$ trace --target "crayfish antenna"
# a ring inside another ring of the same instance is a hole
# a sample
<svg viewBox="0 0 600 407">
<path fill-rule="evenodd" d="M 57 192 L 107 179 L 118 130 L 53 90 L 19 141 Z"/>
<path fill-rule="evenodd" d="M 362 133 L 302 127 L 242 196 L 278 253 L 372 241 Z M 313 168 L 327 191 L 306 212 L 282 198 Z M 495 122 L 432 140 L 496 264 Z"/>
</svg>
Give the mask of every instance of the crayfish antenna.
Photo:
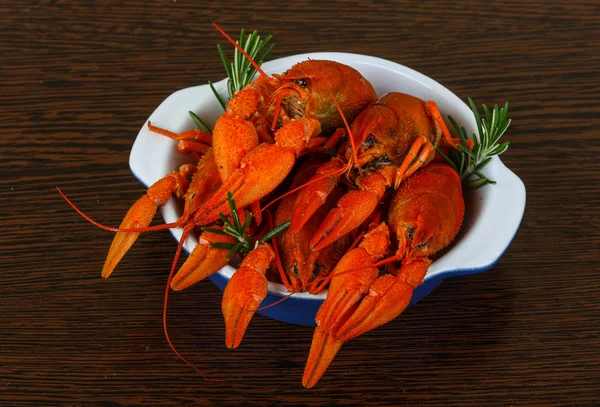
<svg viewBox="0 0 600 407">
<path fill-rule="evenodd" d="M 272 82 L 273 78 L 266 74 L 260 67 L 246 52 L 239 44 L 235 41 L 223 30 L 215 23 L 213 23 L 213 26 L 233 45 L 237 50 L 241 52 L 244 56 L 253 66 L 260 75 L 264 77 L 267 81 Z"/>
<path fill-rule="evenodd" d="M 194 224 L 189 224 L 184 229 L 171 267 L 166 286 L 164 298 L 163 315 L 163 329 L 167 342 L 169 346 L 179 359 L 195 370 L 195 371 L 205 379 L 208 380 L 205 374 L 201 371 L 197 367 L 182 356 L 176 349 L 169 336 L 167 326 L 167 316 L 168 300 L 171 283 L 183 246 L 190 232 L 194 229 Z"/>
<path fill-rule="evenodd" d="M 84 212 L 79 208 L 61 191 L 59 187 L 55 187 L 63 199 L 81 216 L 86 220 L 95 226 L 101 229 L 112 232 L 133 232 L 142 233 L 181 227 L 187 222 L 187 218 L 183 217 L 183 216 L 175 222 L 143 228 L 131 228 L 113 227 L 107 226 L 93 219 Z"/>
</svg>

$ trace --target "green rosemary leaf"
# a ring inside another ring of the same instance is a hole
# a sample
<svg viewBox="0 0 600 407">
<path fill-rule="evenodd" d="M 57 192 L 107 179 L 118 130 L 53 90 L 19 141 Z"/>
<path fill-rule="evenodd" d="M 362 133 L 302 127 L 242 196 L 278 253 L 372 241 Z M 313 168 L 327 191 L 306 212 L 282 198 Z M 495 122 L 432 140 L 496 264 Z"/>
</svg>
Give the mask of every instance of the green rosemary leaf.
<svg viewBox="0 0 600 407">
<path fill-rule="evenodd" d="M 243 225 L 242 226 L 241 231 L 244 232 L 247 228 L 249 225 L 253 217 L 252 213 L 249 213 L 246 218 Z"/>
<path fill-rule="evenodd" d="M 234 54 L 234 61 L 231 66 L 231 74 L 229 81 L 232 85 L 230 89 L 230 99 L 235 92 L 241 89 L 239 85 L 240 82 L 239 79 L 240 62 L 239 61 L 240 57 L 239 56 L 240 54 L 236 47 Z"/>
<path fill-rule="evenodd" d="M 235 203 L 235 202 L 232 195 L 230 191 L 228 191 L 227 194 L 227 199 L 228 199 L 231 211 L 231 216 L 233 220 L 234 225 L 237 230 L 243 232 L 243 229 L 241 229 L 241 226 Z"/>
<path fill-rule="evenodd" d="M 221 242 L 215 242 L 211 243 L 211 245 L 212 248 L 225 249 L 232 249 L 234 246 L 235 245 L 231 243 Z"/>
<path fill-rule="evenodd" d="M 219 94 L 216 90 L 211 81 L 208 82 L 208 83 L 213 93 L 224 110 L 226 110 L 226 105 L 224 101 L 222 99 Z"/>
<path fill-rule="evenodd" d="M 207 232 L 223 235 L 229 235 L 228 233 L 221 229 L 212 228 L 208 227 L 201 227 L 201 230 Z"/>
<path fill-rule="evenodd" d="M 238 91 L 244 88 L 254 77 L 256 70 L 247 58 L 235 47 L 232 63 L 230 62 L 223 51 L 222 47 L 218 46 L 219 53 L 222 61 L 225 67 L 228 78 L 227 87 L 230 98 Z M 248 34 L 242 29 L 240 33 L 240 38 L 236 43 L 260 66 L 274 45 L 267 45 L 271 39 L 271 35 L 267 36 L 264 40 L 261 40 L 257 30 Z"/>
<path fill-rule="evenodd" d="M 276 227 L 262 237 L 259 241 L 260 243 L 265 242 L 270 240 L 274 237 L 288 228 L 290 227 L 291 221 L 288 221 Z"/>
<path fill-rule="evenodd" d="M 217 47 L 220 56 L 228 77 L 232 76 L 231 68 L 231 64 L 225 54 L 220 44 L 218 44 Z"/>
<path fill-rule="evenodd" d="M 230 260 L 239 250 L 242 245 L 242 242 L 239 242 L 233 246 L 228 254 L 226 258 L 226 260 Z"/>
<path fill-rule="evenodd" d="M 454 161 L 445 154 L 438 148 L 436 146 L 436 151 L 450 164 L 459 174 L 460 172 L 456 165 Z"/>
<path fill-rule="evenodd" d="M 229 224 L 230 225 L 225 225 L 223 230 L 227 232 L 227 234 L 233 237 L 238 240 L 239 240 L 241 236 L 240 235 L 237 229 L 233 226 Z"/>
<path fill-rule="evenodd" d="M 258 35 L 256 30 L 247 36 L 246 41 L 240 44 L 246 53 L 251 54 L 256 44 Z M 239 54 L 240 62 L 239 60 L 241 70 L 250 64 L 248 60 L 240 53 Z M 243 36 L 239 37 L 243 39 Z"/>
<path fill-rule="evenodd" d="M 490 180 L 482 174 L 481 173 L 477 171 L 473 171 L 473 174 L 478 176 L 481 179 L 485 179 L 486 181 L 486 183 L 492 184 L 496 184 L 496 182 L 491 180 Z"/>
<path fill-rule="evenodd" d="M 466 141 L 467 135 L 466 130 L 462 127 L 449 115 L 449 120 L 461 141 L 457 149 L 451 149 L 447 155 L 441 154 L 449 164 L 457 170 L 466 188 L 475 188 L 490 183 L 496 183 L 482 175 L 480 170 L 490 162 L 492 157 L 505 152 L 509 146 L 509 142 L 498 143 L 500 137 L 504 134 L 512 120 L 507 118 L 508 102 L 501 109 L 497 104 L 491 110 L 483 103 L 483 116 L 481 116 L 473 100 L 468 98 L 469 104 L 475 118 L 478 134 L 473 134 L 471 138 L 473 145 L 472 151 L 468 149 Z"/>
<path fill-rule="evenodd" d="M 467 189 L 475 189 L 480 187 L 488 183 L 495 184 L 495 181 L 491 181 L 489 180 L 485 177 L 481 177 L 471 181 L 467 181 L 465 185 Z"/>
<path fill-rule="evenodd" d="M 479 163 L 474 167 L 473 174 L 480 176 L 481 175 L 477 172 L 491 161 L 492 157 L 487 157 L 486 159 Z"/>
<path fill-rule="evenodd" d="M 461 150 L 463 153 L 468 155 L 469 156 L 473 159 L 477 158 L 476 157 L 476 151 L 474 147 L 474 151 L 469 150 L 465 145 L 459 144 L 461 145 L 457 145 L 457 148 Z"/>
<path fill-rule="evenodd" d="M 484 133 L 483 132 L 481 121 L 481 116 L 480 118 L 479 112 L 476 106 L 474 101 L 470 98 L 468 98 L 469 103 L 471 107 L 471 109 L 475 117 L 478 133 L 480 136 Z"/>
<path fill-rule="evenodd" d="M 225 225 L 225 227 L 229 227 L 235 230 L 233 227 L 233 226 L 230 221 L 229 221 L 225 215 L 220 212 L 218 212 L 218 215 Z"/>
<path fill-rule="evenodd" d="M 495 155 L 499 155 L 506 151 L 508 148 L 510 144 L 509 142 L 504 142 L 504 143 L 497 145 L 497 147 L 493 150 L 494 154 Z"/>
<path fill-rule="evenodd" d="M 258 60 L 262 62 L 273 48 L 276 45 L 273 43 L 268 45 L 268 46 L 258 58 Z M 269 35 L 259 43 L 259 50 L 265 47 L 265 45 L 269 43 L 272 39 L 272 35 Z"/>
<path fill-rule="evenodd" d="M 199 128 L 203 131 L 210 134 L 211 132 L 208 127 L 194 112 L 190 111 L 189 110 L 189 114 Z"/>
</svg>

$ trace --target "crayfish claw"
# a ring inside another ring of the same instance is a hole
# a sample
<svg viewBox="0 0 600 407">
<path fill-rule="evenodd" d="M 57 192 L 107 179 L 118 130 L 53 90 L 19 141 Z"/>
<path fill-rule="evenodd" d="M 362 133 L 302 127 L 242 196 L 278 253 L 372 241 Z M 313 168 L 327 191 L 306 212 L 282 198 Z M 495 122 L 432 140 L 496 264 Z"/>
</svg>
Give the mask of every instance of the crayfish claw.
<svg viewBox="0 0 600 407">
<path fill-rule="evenodd" d="M 235 239 L 230 236 L 217 234 L 209 232 L 204 232 L 200 235 L 198 244 L 173 278 L 171 282 L 171 288 L 176 291 L 182 290 L 208 277 L 229 263 L 227 256 L 230 249 L 213 248 L 211 243 L 236 243 Z"/>
<path fill-rule="evenodd" d="M 339 329 L 355 311 L 361 298 L 369 292 L 369 288 L 378 275 L 378 268 L 373 266 L 375 261 L 384 255 L 389 244 L 389 229 L 384 222 L 366 234 L 358 248 L 353 249 L 345 254 L 331 273 L 331 283 L 327 297 L 317 313 L 316 318 L 316 326 L 303 378 L 303 385 L 308 388 L 313 387 L 324 373 L 343 344 L 346 340 L 338 335 Z"/>
<path fill-rule="evenodd" d="M 134 232 L 117 232 L 112 242 L 105 261 L 102 271 L 102 277 L 106 279 L 110 276 L 120 261 L 135 242 L 141 233 Z M 145 194 L 131 207 L 125 216 L 119 227 L 123 229 L 130 229 L 147 227 L 150 223 L 155 215 L 157 207 L 155 203 Z"/>
<path fill-rule="evenodd" d="M 130 208 L 120 224 L 119 229 L 140 229 L 147 228 L 150 224 L 156 213 L 158 206 L 164 205 L 175 191 L 187 188 L 187 181 L 180 175 L 174 172 L 157 181 L 147 190 L 145 195 L 138 199 Z M 102 278 L 108 278 L 123 257 L 139 237 L 140 232 L 117 232 L 110 247 L 108 254 L 103 267 L 102 274 Z"/>
<path fill-rule="evenodd" d="M 359 226 L 373 211 L 376 207 L 379 200 L 377 196 L 370 191 L 360 190 L 355 190 L 349 192 L 340 199 L 336 207 L 332 209 L 315 233 L 310 242 L 313 251 L 321 250 Z"/>
<path fill-rule="evenodd" d="M 339 328 L 337 336 L 338 340 L 347 341 L 389 322 L 401 314 L 408 306 L 412 297 L 413 290 L 422 283 L 430 261 L 426 257 L 413 260 L 405 261 L 397 276 L 387 274 L 374 281 L 370 288 L 368 296 L 364 298 L 357 309 L 349 319 Z"/>
<path fill-rule="evenodd" d="M 232 350 L 239 346 L 252 317 L 267 294 L 268 283 L 265 274 L 274 257 L 274 252 L 268 244 L 263 243 L 248 254 L 229 281 L 223 293 L 222 308 L 226 330 L 226 346 Z"/>
<path fill-rule="evenodd" d="M 335 338 L 335 335 L 319 326 L 318 325 L 314 332 L 313 339 L 302 379 L 302 385 L 306 388 L 311 388 L 316 385 L 331 363 L 344 342 Z"/>
<path fill-rule="evenodd" d="M 341 171 L 345 166 L 341 159 L 337 157 L 321 166 L 303 189 L 299 191 L 298 196 L 295 202 L 295 209 L 291 219 L 290 232 L 298 232 L 312 217 L 318 209 L 324 205 L 329 195 L 336 185 L 341 175 Z"/>
</svg>

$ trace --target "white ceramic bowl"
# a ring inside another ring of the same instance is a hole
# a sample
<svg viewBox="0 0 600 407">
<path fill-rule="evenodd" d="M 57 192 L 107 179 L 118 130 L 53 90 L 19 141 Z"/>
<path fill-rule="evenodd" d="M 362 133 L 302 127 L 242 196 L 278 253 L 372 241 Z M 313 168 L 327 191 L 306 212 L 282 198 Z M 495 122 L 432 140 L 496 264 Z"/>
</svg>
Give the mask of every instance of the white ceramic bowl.
<svg viewBox="0 0 600 407">
<path fill-rule="evenodd" d="M 447 277 L 482 272 L 492 267 L 508 247 L 518 228 L 524 212 L 526 194 L 523 182 L 502 163 L 496 156 L 483 170 L 484 174 L 498 183 L 466 192 L 466 216 L 460 234 L 446 253 L 432 263 L 424 282 L 414 293 L 412 303 L 416 303 L 427 295 Z M 369 56 L 343 53 L 309 53 L 279 59 L 265 63 L 262 68 L 268 73 L 282 73 L 296 63 L 310 58 L 334 60 L 354 67 L 372 83 L 378 96 L 393 91 L 408 93 L 422 99 L 435 101 L 444 118 L 451 114 L 471 135 L 477 126 L 470 108 L 450 91 L 435 81 L 411 69 L 393 62 Z M 187 111 L 194 111 L 211 127 L 223 111 L 207 84 L 178 91 L 169 96 L 148 118 L 155 125 L 176 132 L 196 128 Z M 151 132 L 145 122 L 135 141 L 130 156 L 130 167 L 134 175 L 147 187 L 185 162 L 191 162 L 188 156 L 177 152 L 175 141 Z M 307 293 L 297 293 L 288 300 L 259 313 L 272 318 L 286 322 L 304 325 L 313 325 L 316 312 L 327 293 L 315 296 Z M 161 210 L 165 222 L 174 222 L 182 212 L 182 206 L 172 200 Z M 262 305 L 270 304 L 288 293 L 282 284 L 269 283 L 269 293 Z M 228 265 L 210 278 L 222 290 L 235 270 Z M 189 253 L 197 243 L 197 236 L 189 236 L 183 248 Z M 226 79 L 214 85 L 222 96 L 226 96 Z M 182 234 L 182 229 L 171 229 L 173 236 L 178 242 Z"/>
</svg>

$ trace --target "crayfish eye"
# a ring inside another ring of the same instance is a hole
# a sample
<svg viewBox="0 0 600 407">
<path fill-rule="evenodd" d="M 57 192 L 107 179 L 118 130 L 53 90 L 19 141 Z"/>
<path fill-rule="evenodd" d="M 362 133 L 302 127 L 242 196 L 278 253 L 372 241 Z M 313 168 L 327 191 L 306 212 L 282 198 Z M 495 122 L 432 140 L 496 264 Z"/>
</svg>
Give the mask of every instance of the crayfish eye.
<svg viewBox="0 0 600 407">
<path fill-rule="evenodd" d="M 369 148 L 376 144 L 377 140 L 371 132 L 367 137 L 363 143 L 364 148 Z"/>
<path fill-rule="evenodd" d="M 411 242 L 414 238 L 414 235 L 415 229 L 413 228 L 409 228 L 406 233 L 409 240 L 410 238 Z"/>
<path fill-rule="evenodd" d="M 321 265 L 317 262 L 316 261 L 313 267 L 313 275 L 318 275 L 318 274 L 321 269 Z"/>
<path fill-rule="evenodd" d="M 299 78 L 301 79 L 295 79 L 294 78 L 293 83 L 303 88 L 307 88 L 308 86 L 308 80 L 304 78 Z"/>
</svg>

